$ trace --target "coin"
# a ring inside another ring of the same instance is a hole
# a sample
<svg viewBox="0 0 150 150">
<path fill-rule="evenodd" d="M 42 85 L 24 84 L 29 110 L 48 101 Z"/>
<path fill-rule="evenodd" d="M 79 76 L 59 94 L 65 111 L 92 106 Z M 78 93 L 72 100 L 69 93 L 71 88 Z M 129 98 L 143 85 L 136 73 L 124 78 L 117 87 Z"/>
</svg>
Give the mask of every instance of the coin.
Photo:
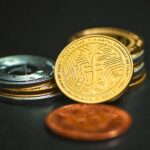
<svg viewBox="0 0 150 150">
<path fill-rule="evenodd" d="M 139 73 L 143 72 L 144 69 L 145 71 L 145 66 L 144 62 L 139 63 L 138 65 L 134 66 L 134 72 L 133 77 L 138 75 Z"/>
<path fill-rule="evenodd" d="M 53 61 L 48 58 L 40 57 L 41 56 L 23 55 L 16 55 L 14 56 L 10 56 L 2 58 L 0 58 L 0 84 L 7 85 L 10 87 L 10 85 L 16 85 L 14 86 L 20 85 L 33 84 L 49 80 L 54 78 L 54 65 Z"/>
<path fill-rule="evenodd" d="M 25 102 L 29 102 L 37 100 L 41 100 L 49 98 L 54 98 L 61 95 L 61 92 L 57 89 L 52 90 L 54 91 L 46 91 L 42 93 L 33 93 L 31 94 L 27 93 L 29 94 L 21 93 L 23 94 L 19 93 L 20 94 L 16 93 L 11 93 L 7 91 L 0 91 L 0 96 L 6 98 L 8 99 L 6 101 L 5 99 L 5 102 L 10 100 L 9 99 L 11 99 L 11 101 L 16 103 L 19 102 L 24 102 L 25 99 Z"/>
<path fill-rule="evenodd" d="M 45 119 L 45 123 L 47 127 L 57 134 L 62 136 L 65 137 L 76 140 L 93 141 L 100 140 L 104 140 L 116 137 L 126 132 L 131 125 L 132 123 L 132 119 L 131 115 L 127 112 L 121 109 L 111 105 L 106 105 L 102 104 L 98 105 L 98 104 L 93 105 L 83 104 L 70 104 L 72 105 L 67 105 L 59 108 L 48 114 Z"/>
<path fill-rule="evenodd" d="M 134 66 L 137 64 L 138 64 L 142 61 L 144 61 L 144 50 L 143 49 L 137 52 L 132 54 L 131 56 L 133 60 Z"/>
<path fill-rule="evenodd" d="M 131 53 L 138 51 L 142 49 L 144 44 L 143 39 L 141 37 L 134 33 L 123 29 L 110 27 L 98 27 L 96 28 L 91 28 L 83 30 L 73 35 L 69 40 L 69 42 L 70 42 L 78 38 L 85 36 L 98 34 L 110 36 L 115 38 L 124 44 L 128 49 Z"/>
<path fill-rule="evenodd" d="M 143 75 L 138 78 L 137 78 L 130 83 L 129 88 L 132 88 L 140 86 L 145 80 L 147 76 L 147 73 L 145 72 L 144 71 Z"/>
<path fill-rule="evenodd" d="M 98 103 L 108 101 L 113 99 L 117 99 L 121 95 L 122 95 L 127 88 L 132 76 L 133 72 L 133 64 L 131 56 L 129 52 L 125 46 L 121 43 L 113 38 L 101 35 L 94 35 L 92 36 L 88 36 L 80 38 L 74 41 L 64 48 L 58 57 L 55 66 L 55 79 L 58 86 L 63 93 L 70 98 L 76 101 L 86 103 Z"/>
<path fill-rule="evenodd" d="M 133 80 L 138 79 L 142 76 L 143 76 L 143 75 L 146 71 L 145 67 L 144 69 L 143 69 L 137 73 L 135 73 L 137 74 L 133 76 L 131 81 L 130 84 Z"/>
<path fill-rule="evenodd" d="M 23 91 L 17 90 L 19 91 L 14 90 L 14 91 L 9 89 L 3 88 L 0 89 L 1 93 L 3 90 L 3 92 L 7 92 L 7 93 L 11 94 L 15 95 L 13 94 L 21 95 L 25 95 L 26 96 L 36 94 L 41 94 L 47 92 L 53 92 L 53 91 L 58 89 L 58 87 L 55 87 L 51 88 L 45 88 L 45 91 L 44 89 L 42 90 L 38 89 L 40 90 L 30 91 L 25 91 L 21 90 Z"/>
<path fill-rule="evenodd" d="M 22 92 L 27 92 L 25 93 L 30 92 L 31 92 L 31 93 L 40 91 L 51 90 L 52 88 L 52 90 L 57 87 L 57 86 L 54 80 L 52 81 L 48 81 L 45 83 L 43 83 L 43 82 L 37 85 L 35 85 L 24 87 L 15 87 L 11 88 L 13 87 L 9 88 L 5 88 L 5 87 L 2 89 L 8 91 L 13 92 L 19 92 L 17 93 Z"/>
</svg>

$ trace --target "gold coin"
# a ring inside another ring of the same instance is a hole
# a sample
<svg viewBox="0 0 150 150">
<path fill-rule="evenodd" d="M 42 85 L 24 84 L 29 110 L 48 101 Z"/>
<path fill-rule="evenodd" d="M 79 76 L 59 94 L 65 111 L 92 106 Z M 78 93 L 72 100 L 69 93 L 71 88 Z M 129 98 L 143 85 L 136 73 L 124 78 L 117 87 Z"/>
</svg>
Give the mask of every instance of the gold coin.
<svg viewBox="0 0 150 150">
<path fill-rule="evenodd" d="M 132 82 L 134 80 L 139 79 L 142 75 L 143 77 L 143 75 L 146 71 L 145 67 L 144 69 L 139 72 L 135 75 L 133 77 L 131 81 Z"/>
<path fill-rule="evenodd" d="M 6 90 L 12 92 L 18 92 L 16 93 L 23 92 L 27 92 L 25 93 L 30 92 L 28 93 L 32 92 L 31 93 L 40 91 L 51 90 L 49 89 L 54 90 L 52 89 L 56 88 L 57 85 L 56 85 L 55 81 L 51 82 L 53 81 L 50 82 L 50 81 L 46 82 L 41 84 L 35 85 L 31 87 L 32 86 L 26 87 L 20 87 L 6 88 L 4 86 L 3 90 Z"/>
<path fill-rule="evenodd" d="M 22 101 L 20 100 L 34 100 L 48 98 L 56 96 L 61 94 L 61 93 L 57 87 L 56 89 L 55 89 L 52 91 L 43 91 L 43 93 L 34 93 L 30 94 L 20 93 L 15 93 L 7 91 L 0 90 L 0 96 L 6 98 L 18 100 Z"/>
<path fill-rule="evenodd" d="M 133 60 L 135 60 L 142 57 L 143 59 L 144 57 L 143 58 L 144 54 L 144 50 L 143 49 L 141 50 L 137 51 L 139 52 L 134 53 L 131 55 Z"/>
<path fill-rule="evenodd" d="M 147 75 L 146 71 L 140 78 L 134 80 L 130 83 L 129 88 L 132 88 L 137 87 L 142 84 L 145 80 L 147 76 Z"/>
<path fill-rule="evenodd" d="M 143 70 L 145 69 L 145 63 L 143 62 L 141 62 L 135 66 L 134 67 L 134 72 L 133 76 L 137 76 L 135 75 L 137 74 Z"/>
<path fill-rule="evenodd" d="M 39 94 L 39 95 L 46 92 L 52 92 L 59 89 L 57 88 L 59 87 L 54 87 L 56 88 L 43 90 L 34 91 L 30 92 L 32 91 L 28 92 L 30 91 L 12 91 L 8 89 L 9 90 L 6 89 L 2 89 L 1 87 L 0 91 L 6 93 L 10 94 L 23 95 L 27 96 L 28 95 Z"/>
<path fill-rule="evenodd" d="M 78 39 L 74 41 L 64 48 L 58 57 L 55 66 L 55 79 L 58 86 L 63 93 L 70 98 L 76 101 L 86 103 L 98 103 L 108 101 L 113 99 L 117 99 L 127 88 L 132 76 L 133 72 L 133 64 L 131 56 L 129 52 L 125 46 L 121 43 L 113 38 L 101 35 L 92 35 L 90 36 L 86 36 Z"/>
<path fill-rule="evenodd" d="M 105 35 L 110 36 L 115 38 L 124 44 L 128 49 L 131 53 L 142 49 L 144 44 L 143 39 L 141 37 L 134 33 L 123 29 L 110 27 L 99 27 L 95 28 L 91 28 L 83 30 L 73 35 L 69 40 L 69 42 L 70 42 L 78 38 L 85 36 L 92 35 L 97 35 L 95 34 L 99 35 L 102 34 L 100 35 Z"/>
</svg>

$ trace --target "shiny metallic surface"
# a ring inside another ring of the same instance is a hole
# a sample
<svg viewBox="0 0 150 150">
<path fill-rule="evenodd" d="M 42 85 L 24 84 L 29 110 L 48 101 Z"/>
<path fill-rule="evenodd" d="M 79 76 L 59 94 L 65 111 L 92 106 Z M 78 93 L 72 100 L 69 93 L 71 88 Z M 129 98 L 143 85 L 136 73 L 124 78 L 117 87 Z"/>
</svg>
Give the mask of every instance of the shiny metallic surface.
<svg viewBox="0 0 150 150">
<path fill-rule="evenodd" d="M 34 94 L 21 94 L 23 95 L 19 94 L 7 93 L 6 91 L 4 92 L 5 91 L 0 91 L 0 96 L 6 98 L 10 99 L 14 102 L 17 103 L 19 100 L 19 102 L 23 102 L 25 99 L 27 103 L 28 102 L 38 100 L 42 100 L 48 98 L 50 99 L 48 100 L 52 100 L 49 98 L 55 98 L 56 96 L 60 96 L 61 94 L 62 93 L 58 90 L 53 90 L 55 91 L 47 92 L 38 94 L 32 93 Z M 7 101 L 7 99 L 4 100 Z"/>
<path fill-rule="evenodd" d="M 137 66 L 134 66 L 134 70 L 133 77 L 137 75 L 145 70 L 145 66 L 144 62 L 139 63 Z"/>
<path fill-rule="evenodd" d="M 145 72 L 144 71 L 143 75 L 138 78 L 137 78 L 130 83 L 129 88 L 135 88 L 140 86 L 145 80 L 147 76 L 147 73 Z"/>
<path fill-rule="evenodd" d="M 91 141 L 104 140 L 109 139 L 120 136 L 128 130 L 132 123 L 132 118 L 130 114 L 124 110 L 114 106 L 110 105 L 106 105 L 102 104 L 98 105 L 80 104 L 70 104 L 72 105 L 67 105 L 59 108 L 51 112 L 46 116 L 45 121 L 46 126 L 52 131 L 57 134 L 61 136 L 75 140 Z"/>
<path fill-rule="evenodd" d="M 68 41 L 70 42 L 74 41 L 74 40 L 84 36 L 93 35 L 105 35 L 110 36 L 117 39 L 118 40 L 124 44 L 128 49 L 130 53 L 133 53 L 142 49 L 144 45 L 144 41 L 143 41 L 142 37 L 141 37 L 138 35 L 134 33 L 120 28 L 108 27 L 94 27 L 96 28 L 91 28 L 85 29 L 74 34 Z"/>
<path fill-rule="evenodd" d="M 143 77 L 143 75 L 146 71 L 145 67 L 144 69 L 143 69 L 137 73 L 135 74 L 137 75 L 134 75 L 130 83 L 134 80 L 140 78 L 142 75 Z"/>
<path fill-rule="evenodd" d="M 89 35 L 91 36 L 86 36 L 73 41 L 66 46 L 59 55 L 56 61 L 55 66 L 55 79 L 58 86 L 63 93 L 67 96 L 73 100 L 84 103 L 99 103 L 107 101 L 118 98 L 124 93 L 128 86 L 132 77 L 133 73 L 133 62 L 130 54 L 127 48 L 120 42 L 113 38 L 107 36 L 101 35 Z"/>
<path fill-rule="evenodd" d="M 0 58 L 0 84 L 11 85 L 20 85 L 33 84 L 49 80 L 54 78 L 54 71 L 53 73 L 54 67 L 54 62 L 48 58 L 46 58 L 38 56 L 26 55 L 13 55 L 15 56 L 11 56 Z"/>
<path fill-rule="evenodd" d="M 12 99 L 13 103 L 16 102 L 14 103 L 21 102 L 29 102 L 39 100 L 47 99 L 52 100 L 49 98 L 53 98 L 62 94 L 59 93 L 54 94 L 56 95 L 49 94 L 45 95 L 47 94 L 40 96 L 26 97 L 20 97 L 16 96 L 18 97 L 7 95 L 3 94 L 5 95 L 1 95 L 1 97 L 9 99 Z M 6 99 L 5 101 L 7 101 Z"/>
<path fill-rule="evenodd" d="M 135 65 L 141 62 L 142 61 L 144 61 L 144 50 L 143 49 L 137 52 L 132 54 L 131 56 L 133 60 L 134 65 Z"/>
<path fill-rule="evenodd" d="M 16 93 L 22 92 L 31 93 L 41 91 L 48 90 L 52 90 L 58 86 L 56 85 L 55 81 L 46 81 L 48 82 L 44 83 L 43 82 L 37 85 L 28 86 L 24 87 L 19 87 L 9 88 L 5 88 L 5 87 L 2 89 L 8 91 L 13 92 L 18 92 Z"/>
</svg>

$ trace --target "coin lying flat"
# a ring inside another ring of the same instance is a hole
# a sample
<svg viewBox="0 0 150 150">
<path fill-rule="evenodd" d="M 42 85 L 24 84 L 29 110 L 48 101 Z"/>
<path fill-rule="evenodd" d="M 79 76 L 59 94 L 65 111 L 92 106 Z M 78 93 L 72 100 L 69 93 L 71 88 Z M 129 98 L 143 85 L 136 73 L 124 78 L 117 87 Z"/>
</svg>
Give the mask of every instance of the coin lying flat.
<svg viewBox="0 0 150 150">
<path fill-rule="evenodd" d="M 98 35 L 102 34 L 100 35 L 105 35 L 110 36 L 115 38 L 124 44 L 128 49 L 131 53 L 138 51 L 142 49 L 144 44 L 143 39 L 139 36 L 132 32 L 130 32 L 126 30 L 118 28 L 108 27 L 98 27 L 96 28 L 91 28 L 83 30 L 73 35 L 69 40 L 69 42 L 70 42 L 78 38 L 85 36 L 98 34 Z"/>
<path fill-rule="evenodd" d="M 88 103 L 98 103 L 108 101 L 113 99 L 117 99 L 118 96 L 122 95 L 128 86 L 132 76 L 133 72 L 133 64 L 132 59 L 126 47 L 121 43 L 113 38 L 101 35 L 95 35 L 91 36 L 87 36 L 76 40 L 71 43 L 66 47 L 62 51 L 57 59 L 55 66 L 55 76 L 56 82 L 61 91 L 67 96 L 72 99 L 79 102 Z"/>
<path fill-rule="evenodd" d="M 0 84 L 7 85 L 16 85 L 14 86 L 20 85 L 33 84 L 49 80 L 54 77 L 54 71 L 53 73 L 54 68 L 54 64 L 53 61 L 48 58 L 40 57 L 41 56 L 23 55 L 14 55 L 16 56 L 11 56 L 0 58 Z"/>
<path fill-rule="evenodd" d="M 31 93 L 41 91 L 49 90 L 53 89 L 52 90 L 57 87 L 55 81 L 48 81 L 44 83 L 43 82 L 37 85 L 34 85 L 25 87 L 21 87 L 7 88 L 4 87 L 3 90 L 9 91 L 12 92 L 17 92 L 17 93 L 21 92 L 25 92 L 28 93 L 26 92 Z"/>
<path fill-rule="evenodd" d="M 145 71 L 140 77 L 135 79 L 130 83 L 129 88 L 134 88 L 135 86 L 135 88 L 141 85 L 145 80 L 147 76 L 147 73 Z"/>
<path fill-rule="evenodd" d="M 132 56 L 133 61 L 134 65 L 135 65 L 141 62 L 142 61 L 144 61 L 144 50 L 141 50 L 137 52 L 132 54 L 131 56 Z"/>
<path fill-rule="evenodd" d="M 146 71 L 146 69 L 143 69 L 142 71 L 135 75 L 133 77 L 130 83 L 135 80 L 140 78 L 142 75 L 143 77 L 143 75 Z"/>
<path fill-rule="evenodd" d="M 132 118 L 130 114 L 123 110 L 114 106 L 101 104 L 99 105 L 77 104 L 73 104 L 71 105 L 67 105 L 57 109 L 47 115 L 45 119 L 45 123 L 47 127 L 57 134 L 71 139 L 89 141 L 103 140 L 113 138 L 118 136 L 126 132 L 131 125 L 132 121 Z"/>
<path fill-rule="evenodd" d="M 133 77 L 138 75 L 140 73 L 144 71 L 145 69 L 145 63 L 143 62 L 139 63 L 138 65 L 134 66 L 134 72 Z"/>
<path fill-rule="evenodd" d="M 61 91 L 60 93 L 59 89 L 53 89 L 53 91 L 44 91 L 41 93 L 31 93 L 33 94 L 29 93 L 31 94 L 27 93 L 11 93 L 7 91 L 0 91 L 0 96 L 8 99 L 11 99 L 11 101 L 16 103 L 19 102 L 24 102 L 24 99 L 26 103 L 29 102 L 37 100 L 41 100 L 49 98 L 56 98 L 54 97 L 59 96 L 61 95 Z M 4 100 L 7 101 L 9 100 Z"/>
</svg>

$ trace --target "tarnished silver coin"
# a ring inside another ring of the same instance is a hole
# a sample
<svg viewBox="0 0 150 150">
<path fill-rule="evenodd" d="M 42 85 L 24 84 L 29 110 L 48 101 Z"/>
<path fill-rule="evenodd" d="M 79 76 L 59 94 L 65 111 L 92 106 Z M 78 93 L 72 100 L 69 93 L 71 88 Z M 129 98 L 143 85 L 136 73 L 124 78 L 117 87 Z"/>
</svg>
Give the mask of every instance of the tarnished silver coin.
<svg viewBox="0 0 150 150">
<path fill-rule="evenodd" d="M 13 55 L 15 56 L 11 56 L 0 58 L 0 84 L 11 85 L 16 85 L 14 86 L 21 85 L 33 84 L 49 80 L 53 78 L 54 78 L 54 63 L 51 59 L 43 57 L 30 55 Z"/>
</svg>

